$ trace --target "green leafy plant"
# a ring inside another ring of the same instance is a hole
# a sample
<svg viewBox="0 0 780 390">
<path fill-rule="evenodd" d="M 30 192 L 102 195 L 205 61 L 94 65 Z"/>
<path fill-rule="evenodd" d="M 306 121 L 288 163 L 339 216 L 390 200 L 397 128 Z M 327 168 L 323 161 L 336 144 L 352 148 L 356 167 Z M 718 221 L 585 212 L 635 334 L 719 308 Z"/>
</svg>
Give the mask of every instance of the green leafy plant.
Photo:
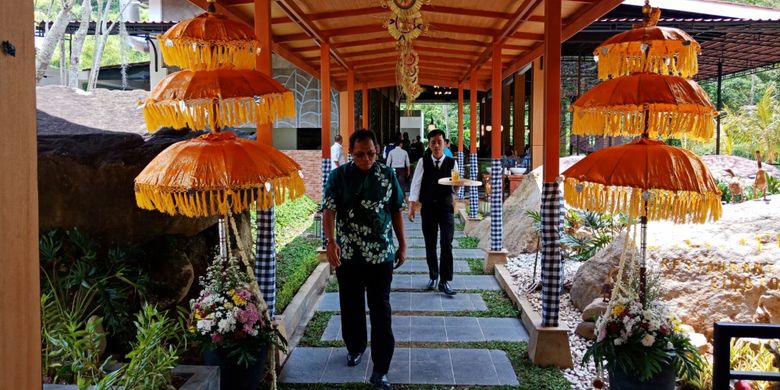
<svg viewBox="0 0 780 390">
<path fill-rule="evenodd" d="M 611 242 L 615 236 L 625 227 L 626 223 L 625 218 L 619 215 L 615 216 L 608 214 L 604 214 L 580 211 L 570 209 L 565 213 L 564 224 L 564 229 L 561 240 L 561 244 L 566 252 L 567 257 L 577 261 L 584 261 L 589 259 L 595 255 L 599 250 Z"/>
<path fill-rule="evenodd" d="M 174 321 L 159 311 L 153 306 L 146 304 L 136 315 L 136 319 L 134 323 L 136 330 L 136 338 L 131 350 L 126 356 L 129 360 L 127 364 L 105 376 L 97 385 L 97 389 L 106 389 L 121 386 L 127 389 L 149 390 L 168 389 L 175 389 L 171 384 L 171 370 L 178 364 L 180 347 L 186 345 L 186 333 L 181 321 Z"/>
<path fill-rule="evenodd" d="M 742 339 L 733 339 L 731 343 L 730 352 L 730 365 L 732 370 L 743 371 L 772 372 L 777 372 L 778 370 L 773 364 L 775 357 L 765 346 L 767 344 L 761 343 L 757 344 L 748 340 Z M 757 390 L 765 390 L 770 388 L 771 383 L 764 381 L 750 381 L 751 388 Z"/>
<path fill-rule="evenodd" d="M 479 240 L 477 237 L 463 236 L 465 237 L 461 237 L 457 238 L 457 239 L 459 243 L 459 248 L 464 249 L 473 249 L 478 248 L 479 244 Z"/>
</svg>

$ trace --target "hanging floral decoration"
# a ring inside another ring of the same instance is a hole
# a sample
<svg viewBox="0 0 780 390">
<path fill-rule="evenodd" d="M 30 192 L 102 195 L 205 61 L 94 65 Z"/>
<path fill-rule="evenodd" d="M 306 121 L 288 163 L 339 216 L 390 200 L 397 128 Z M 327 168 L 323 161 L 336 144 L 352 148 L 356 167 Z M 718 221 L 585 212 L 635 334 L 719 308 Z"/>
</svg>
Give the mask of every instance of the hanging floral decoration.
<svg viewBox="0 0 780 390">
<path fill-rule="evenodd" d="M 425 4 L 430 4 L 430 0 L 382 0 L 382 6 L 390 9 L 394 15 L 407 18 L 413 17 L 418 14 L 421 8 Z"/>
<path fill-rule="evenodd" d="M 407 105 L 411 106 L 423 90 L 418 83 L 419 65 L 419 56 L 413 47 L 413 40 L 427 31 L 427 25 L 423 20 L 420 10 L 423 4 L 429 4 L 431 0 L 383 0 L 382 5 L 391 9 L 392 13 L 385 21 L 383 26 L 397 43 L 397 49 L 399 53 L 399 58 L 396 68 L 397 81 L 405 98 Z"/>
</svg>

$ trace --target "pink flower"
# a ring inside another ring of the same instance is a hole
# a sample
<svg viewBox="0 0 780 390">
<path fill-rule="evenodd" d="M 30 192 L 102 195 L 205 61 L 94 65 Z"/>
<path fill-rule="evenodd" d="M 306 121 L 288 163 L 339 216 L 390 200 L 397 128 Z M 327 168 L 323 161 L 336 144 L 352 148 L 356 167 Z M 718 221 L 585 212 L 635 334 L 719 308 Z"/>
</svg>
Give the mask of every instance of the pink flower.
<svg viewBox="0 0 780 390">
<path fill-rule="evenodd" d="M 212 334 L 211 338 L 212 342 L 217 343 L 219 343 L 222 339 L 221 335 L 217 334 Z"/>
</svg>

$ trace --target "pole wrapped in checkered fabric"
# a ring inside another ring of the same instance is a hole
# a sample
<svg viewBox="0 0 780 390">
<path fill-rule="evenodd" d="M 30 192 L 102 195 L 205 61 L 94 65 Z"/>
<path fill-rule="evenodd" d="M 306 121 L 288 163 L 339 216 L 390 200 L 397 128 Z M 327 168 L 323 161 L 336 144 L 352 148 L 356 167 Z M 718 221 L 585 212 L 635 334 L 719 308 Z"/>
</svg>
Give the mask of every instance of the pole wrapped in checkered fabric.
<svg viewBox="0 0 780 390">
<path fill-rule="evenodd" d="M 492 189 L 490 199 L 491 220 L 490 227 L 490 244 L 491 251 L 499 251 L 503 249 L 503 191 L 502 187 L 503 181 L 502 168 L 500 159 L 493 159 L 491 162 L 491 183 Z"/>
<path fill-rule="evenodd" d="M 464 179 L 464 160 L 463 153 L 462 151 L 458 153 L 458 164 L 459 176 Z M 457 192 L 457 196 L 459 200 L 463 200 L 464 198 L 464 192 L 465 192 L 463 187 L 460 187 Z"/>
<path fill-rule="evenodd" d="M 331 162 L 330 158 L 322 158 L 322 191 L 321 200 L 325 193 L 325 188 L 329 174 L 331 170 Z M 324 228 L 320 228 L 322 248 L 326 247 Z M 322 223 L 322 219 L 320 219 L 320 223 Z"/>
<path fill-rule="evenodd" d="M 273 319 L 275 314 L 276 268 L 275 227 L 275 213 L 274 208 L 267 210 L 258 210 L 256 216 L 256 247 L 255 274 L 259 287 L 264 299 L 267 304 L 270 317 Z"/>
<path fill-rule="evenodd" d="M 477 218 L 477 214 L 479 205 L 478 187 L 469 187 L 469 218 Z M 470 179 L 472 180 L 479 181 L 478 174 L 478 161 L 476 153 L 472 153 L 469 158 L 470 168 Z"/>
<path fill-rule="evenodd" d="M 543 183 L 543 190 L 541 208 L 541 237 L 542 267 L 541 271 L 542 289 L 542 325 L 546 327 L 558 326 L 561 287 L 562 283 L 562 257 L 560 249 L 560 240 L 563 227 L 563 201 L 558 182 Z"/>
</svg>

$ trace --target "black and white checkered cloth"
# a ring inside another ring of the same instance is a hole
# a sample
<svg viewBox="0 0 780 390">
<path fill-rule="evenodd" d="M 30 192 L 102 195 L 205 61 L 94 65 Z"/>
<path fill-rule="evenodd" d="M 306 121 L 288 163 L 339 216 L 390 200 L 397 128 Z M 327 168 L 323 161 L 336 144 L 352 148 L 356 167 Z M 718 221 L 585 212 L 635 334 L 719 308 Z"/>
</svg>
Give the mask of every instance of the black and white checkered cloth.
<svg viewBox="0 0 780 390">
<path fill-rule="evenodd" d="M 479 204 L 478 187 L 469 187 L 469 218 L 477 218 L 477 215 Z M 470 179 L 472 180 L 479 181 L 478 175 L 478 161 L 476 153 L 472 153 L 469 158 L 470 166 Z"/>
<path fill-rule="evenodd" d="M 458 166 L 459 174 L 461 178 L 464 178 L 464 162 L 463 153 L 462 151 L 458 153 Z M 464 192 L 465 192 L 463 187 L 460 187 L 457 192 L 457 196 L 459 200 L 463 200 L 464 198 Z"/>
<path fill-rule="evenodd" d="M 491 251 L 499 251 L 503 249 L 503 204 L 502 200 L 503 194 L 502 186 L 503 182 L 501 159 L 493 159 L 491 162 L 491 187 L 490 206 L 491 214 L 490 235 Z"/>
<path fill-rule="evenodd" d="M 328 177 L 331 170 L 331 162 L 330 158 L 322 158 L 322 187 L 321 200 L 324 195 Z M 326 248 L 324 229 L 320 229 L 321 234 L 321 238 L 322 248 Z M 320 219 L 320 223 L 322 223 L 322 219 Z"/>
<path fill-rule="evenodd" d="M 274 233 L 275 227 L 275 213 L 274 208 L 267 210 L 258 210 L 256 218 L 256 231 L 257 237 L 256 244 L 255 275 L 261 292 L 268 307 L 269 315 L 274 319 L 275 303 L 276 279 L 276 260 L 275 237 Z"/>
<path fill-rule="evenodd" d="M 541 272 L 542 288 L 542 325 L 546 327 L 558 326 L 560 302 L 560 295 L 563 275 L 562 256 L 560 249 L 560 240 L 563 227 L 563 201 L 558 182 L 543 183 L 543 190 L 541 208 L 541 234 L 542 268 Z"/>
</svg>

